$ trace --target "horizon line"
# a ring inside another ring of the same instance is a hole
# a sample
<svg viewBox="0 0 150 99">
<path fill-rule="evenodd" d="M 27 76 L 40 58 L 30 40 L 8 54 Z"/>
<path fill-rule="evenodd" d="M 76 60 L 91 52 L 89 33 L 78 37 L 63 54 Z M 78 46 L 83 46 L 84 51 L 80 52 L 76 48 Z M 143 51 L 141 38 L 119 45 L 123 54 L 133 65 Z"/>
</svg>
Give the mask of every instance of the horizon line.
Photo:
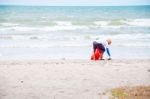
<svg viewBox="0 0 150 99">
<path fill-rule="evenodd" d="M 106 6 L 150 6 L 150 4 L 144 4 L 130 5 L 64 5 L 60 4 L 60 5 L 59 4 L 57 5 L 53 4 L 55 5 L 39 5 L 35 4 L 37 5 L 31 4 L 32 5 L 26 4 L 0 4 L 0 6 L 101 6 L 103 7 L 104 6 L 108 7 Z"/>
</svg>

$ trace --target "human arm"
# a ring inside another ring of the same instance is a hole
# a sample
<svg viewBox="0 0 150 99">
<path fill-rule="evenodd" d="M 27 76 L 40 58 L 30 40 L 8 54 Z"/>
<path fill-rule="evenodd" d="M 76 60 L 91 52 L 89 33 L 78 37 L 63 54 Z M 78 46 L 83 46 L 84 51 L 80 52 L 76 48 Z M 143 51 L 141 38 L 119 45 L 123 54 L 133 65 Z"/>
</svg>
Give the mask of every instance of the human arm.
<svg viewBox="0 0 150 99">
<path fill-rule="evenodd" d="M 109 57 L 108 60 L 111 60 L 111 56 L 110 53 L 109 48 L 106 48 L 106 51 Z"/>
</svg>

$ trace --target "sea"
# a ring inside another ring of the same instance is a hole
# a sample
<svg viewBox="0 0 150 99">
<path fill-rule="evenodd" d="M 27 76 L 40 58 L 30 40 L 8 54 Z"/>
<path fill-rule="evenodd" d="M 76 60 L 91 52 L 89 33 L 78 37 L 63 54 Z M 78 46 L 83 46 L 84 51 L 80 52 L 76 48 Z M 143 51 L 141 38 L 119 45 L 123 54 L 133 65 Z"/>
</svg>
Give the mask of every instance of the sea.
<svg viewBox="0 0 150 99">
<path fill-rule="evenodd" d="M 0 59 L 88 59 L 90 60 L 93 50 L 92 44 L 95 39 L 102 39 L 104 40 L 108 38 L 112 38 L 112 44 L 110 47 L 110 51 L 112 59 L 150 59 L 150 5 L 144 6 L 15 6 L 1 5 L 0 8 Z M 108 57 L 105 52 L 104 59 Z"/>
</svg>

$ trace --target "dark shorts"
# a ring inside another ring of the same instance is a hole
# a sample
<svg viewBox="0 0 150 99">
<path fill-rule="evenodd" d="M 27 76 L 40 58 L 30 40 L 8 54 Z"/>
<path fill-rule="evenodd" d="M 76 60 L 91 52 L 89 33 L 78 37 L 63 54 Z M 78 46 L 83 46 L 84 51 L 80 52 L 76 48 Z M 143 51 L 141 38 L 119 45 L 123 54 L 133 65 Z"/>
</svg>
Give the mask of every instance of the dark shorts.
<svg viewBox="0 0 150 99">
<path fill-rule="evenodd" d="M 104 52 L 105 51 L 105 47 L 102 45 L 104 44 L 98 43 L 95 41 L 93 43 L 93 49 L 95 53 L 96 48 L 97 48 L 102 51 Z"/>
</svg>

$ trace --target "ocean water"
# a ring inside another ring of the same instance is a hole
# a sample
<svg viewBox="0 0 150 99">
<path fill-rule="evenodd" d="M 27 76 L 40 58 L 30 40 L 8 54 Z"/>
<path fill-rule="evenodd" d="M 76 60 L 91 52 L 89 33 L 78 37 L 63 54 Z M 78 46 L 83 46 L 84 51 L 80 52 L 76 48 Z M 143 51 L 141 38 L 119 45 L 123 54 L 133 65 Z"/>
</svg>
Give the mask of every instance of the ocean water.
<svg viewBox="0 0 150 99">
<path fill-rule="evenodd" d="M 90 59 L 92 52 L 92 41 L 98 38 L 101 39 L 112 38 L 113 42 L 110 48 L 110 51 L 113 59 L 123 59 L 146 58 L 150 58 L 150 6 L 100 6 L 102 7 L 96 6 L 0 6 L 0 59 L 45 59 L 49 58 L 50 59 Z M 106 53 L 104 57 L 107 57 Z"/>
</svg>

